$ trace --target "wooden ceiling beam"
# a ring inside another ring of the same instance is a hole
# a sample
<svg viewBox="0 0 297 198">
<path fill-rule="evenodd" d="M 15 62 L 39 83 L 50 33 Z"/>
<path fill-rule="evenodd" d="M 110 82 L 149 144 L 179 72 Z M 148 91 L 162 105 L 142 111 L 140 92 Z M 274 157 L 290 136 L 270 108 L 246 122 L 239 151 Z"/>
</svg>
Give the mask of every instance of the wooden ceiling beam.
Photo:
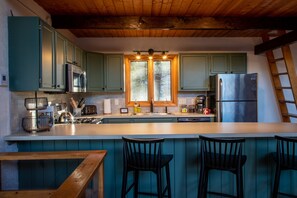
<svg viewBox="0 0 297 198">
<path fill-rule="evenodd" d="M 275 38 L 258 45 L 255 46 L 254 50 L 254 54 L 257 55 L 265 52 L 269 50 L 273 50 L 274 49 L 279 48 L 282 46 L 284 46 L 293 43 L 297 41 L 297 31 L 295 30 L 288 33 Z"/>
<path fill-rule="evenodd" d="M 259 29 L 274 29 L 293 30 L 297 30 L 297 17 L 287 17 L 271 18 L 267 17 L 263 18 L 251 18 L 229 17 L 144 17 L 134 16 L 120 17 L 100 16 L 58 15 L 52 15 L 52 24 L 54 28 L 61 29 L 116 29 L 141 30 L 150 29 L 173 30 L 236 30 Z"/>
</svg>

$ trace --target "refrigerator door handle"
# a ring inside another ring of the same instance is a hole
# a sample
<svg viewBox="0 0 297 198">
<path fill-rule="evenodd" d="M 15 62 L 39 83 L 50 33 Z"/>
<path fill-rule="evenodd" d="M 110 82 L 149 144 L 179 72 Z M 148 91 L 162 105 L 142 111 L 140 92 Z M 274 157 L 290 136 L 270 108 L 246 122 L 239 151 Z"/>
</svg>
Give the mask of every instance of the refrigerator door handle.
<svg viewBox="0 0 297 198">
<path fill-rule="evenodd" d="M 217 102 L 216 106 L 217 104 L 217 111 L 218 109 L 217 114 L 217 122 L 222 122 L 222 108 L 221 110 L 222 107 L 221 102 Z"/>
<path fill-rule="evenodd" d="M 217 98 L 221 101 L 222 93 L 222 89 L 223 81 L 220 77 L 219 82 L 219 87 L 218 94 Z"/>
<path fill-rule="evenodd" d="M 222 91 L 223 81 L 221 77 L 219 80 L 219 84 L 218 97 L 220 101 L 218 103 L 218 107 L 217 109 L 219 110 L 218 115 L 218 122 L 222 122 L 223 118 L 221 117 L 223 116 L 222 112 L 223 112 L 221 103 Z"/>
</svg>

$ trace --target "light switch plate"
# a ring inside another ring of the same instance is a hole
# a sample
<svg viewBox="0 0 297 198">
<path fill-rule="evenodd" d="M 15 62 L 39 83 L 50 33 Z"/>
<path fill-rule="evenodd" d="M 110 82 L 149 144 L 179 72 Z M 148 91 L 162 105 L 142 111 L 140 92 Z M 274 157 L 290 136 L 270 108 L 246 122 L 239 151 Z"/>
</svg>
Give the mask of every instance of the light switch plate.
<svg viewBox="0 0 297 198">
<path fill-rule="evenodd" d="M 1 74 L 0 85 L 0 86 L 5 87 L 8 85 L 7 75 L 3 74 Z"/>
<path fill-rule="evenodd" d="M 119 105 L 119 100 L 117 99 L 114 100 L 116 106 Z"/>
</svg>

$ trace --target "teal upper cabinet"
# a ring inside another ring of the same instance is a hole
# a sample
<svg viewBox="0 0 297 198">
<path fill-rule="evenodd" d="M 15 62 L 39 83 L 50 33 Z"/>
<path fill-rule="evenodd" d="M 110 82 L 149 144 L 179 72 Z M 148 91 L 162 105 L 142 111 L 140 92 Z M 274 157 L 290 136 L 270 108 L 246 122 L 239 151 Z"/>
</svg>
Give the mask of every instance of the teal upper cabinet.
<svg viewBox="0 0 297 198">
<path fill-rule="evenodd" d="M 87 65 L 86 63 L 87 82 L 87 91 L 104 91 L 104 56 L 103 54 L 87 52 L 86 55 L 86 59 Z"/>
<path fill-rule="evenodd" d="M 182 91 L 205 91 L 209 89 L 209 78 L 208 69 L 209 65 L 208 60 L 208 54 L 181 54 L 180 57 L 180 83 L 179 90 Z"/>
<path fill-rule="evenodd" d="M 9 86 L 11 91 L 56 91 L 55 72 L 55 56 L 54 52 L 55 48 L 55 33 L 54 29 L 42 21 L 37 17 L 8 17 L 9 41 Z"/>
<path fill-rule="evenodd" d="M 79 66 L 83 66 L 83 50 L 76 46 L 72 43 L 68 41 L 67 43 L 66 52 L 66 59 L 67 63 L 69 63 Z"/>
<path fill-rule="evenodd" d="M 246 73 L 247 71 L 247 62 L 246 53 L 217 53 L 215 54 L 210 54 L 210 74 L 214 74 L 231 73 Z"/>
<path fill-rule="evenodd" d="M 123 90 L 123 54 L 107 54 L 103 55 L 103 54 L 87 52 L 86 57 L 87 84 L 87 91 L 97 91 L 122 92 Z"/>
<path fill-rule="evenodd" d="M 66 87 L 66 78 L 65 80 L 66 73 L 65 75 L 66 70 L 65 66 L 66 58 L 66 46 L 67 40 L 61 35 L 57 33 L 56 34 L 56 46 L 55 50 L 56 60 L 55 58 L 56 64 L 56 85 L 56 89 L 59 89 L 64 90 Z"/>
<path fill-rule="evenodd" d="M 229 54 L 229 69 L 230 73 L 247 73 L 247 57 L 246 53 L 231 53 L 233 54 Z"/>
<path fill-rule="evenodd" d="M 228 55 L 226 54 L 210 54 L 210 71 L 212 74 L 227 73 L 228 73 L 229 68 L 228 61 Z"/>
<path fill-rule="evenodd" d="M 123 91 L 123 86 L 124 88 L 123 81 L 123 55 L 121 54 L 105 54 L 104 59 L 105 79 L 105 87 L 106 91 Z"/>
</svg>

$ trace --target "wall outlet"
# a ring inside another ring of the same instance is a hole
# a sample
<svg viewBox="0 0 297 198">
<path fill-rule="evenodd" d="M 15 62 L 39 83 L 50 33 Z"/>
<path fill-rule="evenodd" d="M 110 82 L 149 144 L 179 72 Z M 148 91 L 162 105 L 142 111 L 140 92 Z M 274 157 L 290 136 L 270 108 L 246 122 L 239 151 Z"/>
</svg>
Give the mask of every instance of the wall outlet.
<svg viewBox="0 0 297 198">
<path fill-rule="evenodd" d="M 2 87 L 6 87 L 8 84 L 7 75 L 3 74 L 1 74 L 0 85 Z"/>
</svg>

